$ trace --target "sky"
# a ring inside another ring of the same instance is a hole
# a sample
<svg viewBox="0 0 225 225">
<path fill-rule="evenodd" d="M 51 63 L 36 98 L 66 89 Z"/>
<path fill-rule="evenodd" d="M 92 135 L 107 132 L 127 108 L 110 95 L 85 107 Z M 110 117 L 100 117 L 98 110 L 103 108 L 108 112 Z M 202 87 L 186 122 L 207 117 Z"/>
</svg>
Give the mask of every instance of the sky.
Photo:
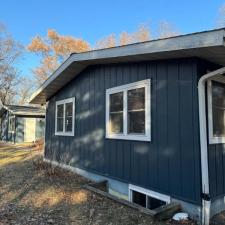
<svg viewBox="0 0 225 225">
<path fill-rule="evenodd" d="M 59 34 L 66 35 L 70 35 L 84 39 L 93 45 L 99 39 L 112 33 L 118 34 L 123 31 L 132 32 L 136 30 L 138 26 L 143 23 L 149 25 L 153 35 L 157 32 L 157 24 L 161 21 L 167 21 L 175 26 L 180 33 L 188 33 L 206 30 L 215 28 L 218 17 L 218 12 L 220 7 L 225 4 L 225 0 L 166 0 L 114 0 L 112 1 L 100 0 L 89 1 L 81 0 L 8 0 L 1 2 L 0 13 L 0 22 L 4 24 L 15 39 L 25 45 L 29 44 L 32 38 L 37 35 L 45 36 L 49 28 L 55 29 Z M 25 53 L 23 59 L 18 63 L 18 67 L 22 74 L 26 76 L 31 76 L 31 69 L 38 65 L 39 59 L 31 53 Z"/>
</svg>

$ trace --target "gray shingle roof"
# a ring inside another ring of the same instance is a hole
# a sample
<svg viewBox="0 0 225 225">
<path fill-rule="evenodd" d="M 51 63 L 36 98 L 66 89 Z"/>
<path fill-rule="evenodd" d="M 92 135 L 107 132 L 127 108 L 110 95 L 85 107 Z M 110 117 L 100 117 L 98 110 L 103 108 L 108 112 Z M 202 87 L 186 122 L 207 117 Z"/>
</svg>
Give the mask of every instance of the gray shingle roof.
<svg viewBox="0 0 225 225">
<path fill-rule="evenodd" d="M 173 37 L 132 44 L 118 47 L 96 50 L 74 54 L 73 54 L 54 72 L 30 98 L 30 103 L 37 104 L 44 104 L 62 88 L 79 74 L 86 68 L 91 65 L 112 63 L 149 61 L 156 60 L 191 57 L 196 57 L 204 59 L 222 66 L 225 66 L 225 45 L 224 41 L 225 37 L 225 28 L 218 29 Z"/>
<path fill-rule="evenodd" d="M 45 116 L 45 109 L 41 107 L 26 106 L 14 105 L 4 105 L 0 110 L 0 116 L 3 113 L 7 110 L 11 112 L 11 113 L 15 115 L 28 116 Z"/>
</svg>

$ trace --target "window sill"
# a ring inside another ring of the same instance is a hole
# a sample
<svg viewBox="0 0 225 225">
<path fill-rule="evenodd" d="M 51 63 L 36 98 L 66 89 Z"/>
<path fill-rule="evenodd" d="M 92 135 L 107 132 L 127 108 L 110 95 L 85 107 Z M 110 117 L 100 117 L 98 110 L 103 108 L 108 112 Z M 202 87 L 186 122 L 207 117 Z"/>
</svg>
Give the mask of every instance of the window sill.
<svg viewBox="0 0 225 225">
<path fill-rule="evenodd" d="M 62 132 L 58 132 L 54 134 L 56 135 L 54 136 L 74 136 L 74 133 L 72 132 L 68 133 Z"/>
<path fill-rule="evenodd" d="M 114 135 L 106 135 L 105 138 L 108 139 L 115 139 L 124 140 L 139 141 L 144 141 L 149 142 L 151 141 L 151 137 L 146 135 L 120 135 L 116 134 Z"/>
<path fill-rule="evenodd" d="M 210 138 L 209 139 L 209 144 L 225 144 L 225 137 L 212 137 Z"/>
</svg>

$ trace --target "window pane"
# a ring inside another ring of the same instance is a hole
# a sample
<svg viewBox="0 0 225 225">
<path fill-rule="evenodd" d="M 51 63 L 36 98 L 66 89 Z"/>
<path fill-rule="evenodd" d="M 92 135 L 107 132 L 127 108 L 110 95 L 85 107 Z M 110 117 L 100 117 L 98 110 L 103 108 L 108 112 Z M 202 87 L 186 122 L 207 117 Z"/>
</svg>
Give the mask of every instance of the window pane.
<svg viewBox="0 0 225 225">
<path fill-rule="evenodd" d="M 123 111 L 123 92 L 118 92 L 120 93 L 111 94 L 110 97 L 110 112 L 116 112 Z"/>
<path fill-rule="evenodd" d="M 132 112 L 128 112 L 128 133 L 132 133 L 143 134 L 145 133 L 145 111 L 130 111 Z"/>
<path fill-rule="evenodd" d="M 73 114 L 73 104 L 71 101 L 70 103 L 66 103 L 65 105 L 66 109 L 66 115 L 65 124 L 65 128 L 66 132 L 72 132 L 72 124 L 73 116 L 72 118 Z"/>
<path fill-rule="evenodd" d="M 212 101 L 213 105 L 217 105 L 216 106 L 225 108 L 225 84 L 214 81 L 212 81 Z"/>
<path fill-rule="evenodd" d="M 63 117 L 63 114 L 64 106 L 62 103 L 61 105 L 57 105 L 57 117 Z"/>
<path fill-rule="evenodd" d="M 144 109 L 145 107 L 145 88 L 143 88 L 145 87 L 131 90 L 128 91 L 128 110 L 133 110 Z"/>
<path fill-rule="evenodd" d="M 57 131 L 59 132 L 63 132 L 63 118 L 57 118 Z"/>
<path fill-rule="evenodd" d="M 66 121 L 65 127 L 67 132 L 72 132 L 72 117 L 68 117 L 67 116 Z"/>
<path fill-rule="evenodd" d="M 213 108 L 213 135 L 216 137 L 224 137 L 225 135 L 225 110 L 220 108 L 214 107 Z"/>
<path fill-rule="evenodd" d="M 116 133 L 114 134 L 123 133 L 123 113 L 111 113 L 110 116 L 110 121 L 111 133 Z"/>
<path fill-rule="evenodd" d="M 132 195 L 133 203 L 135 203 L 144 207 L 146 207 L 146 195 L 135 191 L 132 191 Z"/>
<path fill-rule="evenodd" d="M 66 117 L 71 116 L 72 116 L 73 104 L 71 101 L 70 103 L 66 103 Z"/>
<path fill-rule="evenodd" d="M 225 135 L 225 84 L 214 81 L 212 81 L 212 102 L 213 120 L 213 136 L 218 137 L 224 137 Z"/>
</svg>

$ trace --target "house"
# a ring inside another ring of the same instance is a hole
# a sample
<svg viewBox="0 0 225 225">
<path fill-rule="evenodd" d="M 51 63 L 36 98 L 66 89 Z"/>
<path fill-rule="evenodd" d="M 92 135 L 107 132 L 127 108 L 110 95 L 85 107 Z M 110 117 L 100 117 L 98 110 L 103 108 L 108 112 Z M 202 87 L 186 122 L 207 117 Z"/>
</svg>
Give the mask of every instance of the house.
<svg viewBox="0 0 225 225">
<path fill-rule="evenodd" d="M 0 110 L 0 140 L 4 141 L 17 143 L 26 142 L 32 142 L 36 140 L 44 137 L 45 121 L 45 108 L 27 106 L 9 105 L 4 105 Z"/>
<path fill-rule="evenodd" d="M 224 44 L 225 36 L 225 29 L 218 29 L 208 31 L 155 40 L 118 47 L 73 54 L 66 60 L 32 96 L 30 102 L 36 104 L 46 104 L 45 160 L 50 163 L 61 166 L 94 180 L 108 179 L 110 193 L 141 205 L 147 208 L 151 208 L 172 202 L 180 202 L 183 208 L 192 217 L 207 225 L 212 216 L 225 209 L 225 96 L 225 48 Z"/>
</svg>

